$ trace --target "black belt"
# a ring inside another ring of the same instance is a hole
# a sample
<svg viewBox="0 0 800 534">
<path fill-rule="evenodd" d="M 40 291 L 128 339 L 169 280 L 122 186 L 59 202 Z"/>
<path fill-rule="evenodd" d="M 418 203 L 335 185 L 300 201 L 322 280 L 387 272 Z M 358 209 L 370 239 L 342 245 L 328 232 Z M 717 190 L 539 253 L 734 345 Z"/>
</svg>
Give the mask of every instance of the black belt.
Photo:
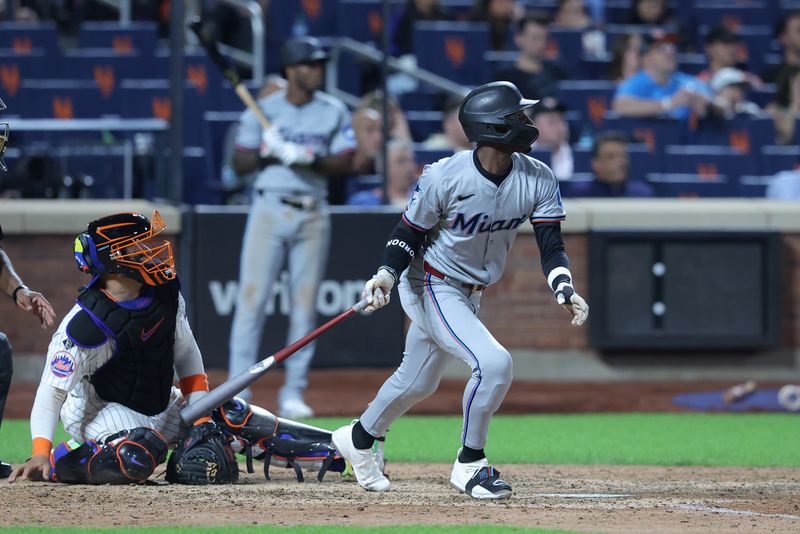
<svg viewBox="0 0 800 534">
<path fill-rule="evenodd" d="M 289 206 L 295 209 L 306 211 L 312 211 L 318 206 L 320 201 L 318 199 L 314 199 L 310 202 L 304 202 L 295 198 L 282 196 L 277 199 L 283 204 Z M 261 189 L 256 190 L 256 192 L 259 196 L 265 196 L 268 191 Z M 311 198 L 313 197 L 307 196 L 304 198 Z"/>
</svg>

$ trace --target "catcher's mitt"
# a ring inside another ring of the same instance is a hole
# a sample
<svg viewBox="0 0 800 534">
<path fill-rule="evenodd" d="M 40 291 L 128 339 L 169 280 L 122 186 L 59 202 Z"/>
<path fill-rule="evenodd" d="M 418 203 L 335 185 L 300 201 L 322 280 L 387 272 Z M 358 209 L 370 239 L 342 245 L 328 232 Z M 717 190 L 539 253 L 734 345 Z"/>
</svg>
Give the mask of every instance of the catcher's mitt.
<svg viewBox="0 0 800 534">
<path fill-rule="evenodd" d="M 178 483 L 192 485 L 221 484 L 237 482 L 239 472 L 235 454 L 230 444 L 230 438 L 224 435 L 214 421 L 208 421 L 192 427 L 187 435 L 170 456 L 167 467 L 166 480 L 172 483 Z"/>
</svg>

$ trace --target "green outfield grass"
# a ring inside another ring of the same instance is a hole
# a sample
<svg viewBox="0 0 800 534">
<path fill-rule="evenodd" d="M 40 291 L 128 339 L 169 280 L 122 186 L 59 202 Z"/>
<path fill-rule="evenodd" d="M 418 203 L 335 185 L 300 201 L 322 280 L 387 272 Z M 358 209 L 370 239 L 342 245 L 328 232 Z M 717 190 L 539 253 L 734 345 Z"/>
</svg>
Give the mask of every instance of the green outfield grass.
<svg viewBox="0 0 800 534">
<path fill-rule="evenodd" d="M 800 422 L 797 415 L 784 414 L 603 414 L 496 416 L 491 424 L 487 454 L 493 463 L 595 464 L 800 467 Z M 397 421 L 388 435 L 386 449 L 387 459 L 396 462 L 452 462 L 459 444 L 461 418 L 406 416 Z M 0 429 L 0 458 L 12 462 L 23 462 L 30 454 L 29 428 L 26 421 L 5 421 Z M 331 430 L 350 421 L 344 418 L 321 418 L 308 422 Z"/>
</svg>

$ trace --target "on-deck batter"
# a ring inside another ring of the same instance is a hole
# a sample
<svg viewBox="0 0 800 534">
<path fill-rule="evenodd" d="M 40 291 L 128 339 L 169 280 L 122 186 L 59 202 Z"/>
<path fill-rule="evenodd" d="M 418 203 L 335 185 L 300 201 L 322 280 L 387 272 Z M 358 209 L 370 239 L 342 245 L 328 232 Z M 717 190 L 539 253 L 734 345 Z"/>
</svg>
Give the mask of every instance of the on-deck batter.
<svg viewBox="0 0 800 534">
<path fill-rule="evenodd" d="M 291 306 L 287 344 L 303 337 L 315 327 L 317 293 L 325 269 L 329 245 L 330 221 L 326 199 L 329 177 L 356 174 L 354 156 L 355 140 L 348 111 L 342 102 L 319 91 L 326 54 L 314 38 L 298 38 L 287 41 L 281 51 L 281 63 L 289 87 L 260 100 L 259 104 L 272 124 L 271 129 L 263 130 L 252 111 L 245 111 L 240 120 L 233 163 L 237 174 L 244 175 L 261 169 L 254 186 L 255 193 L 244 236 L 240 265 L 239 290 L 230 339 L 229 374 L 235 376 L 245 371 L 257 361 L 267 302 L 273 295 L 275 283 L 284 263 L 288 259 Z M 315 344 L 310 343 L 285 362 L 286 374 L 285 383 L 278 395 L 280 415 L 291 418 L 312 416 L 314 411 L 304 402 L 303 394 L 307 384 L 307 374 Z M 240 396 L 249 400 L 251 392 L 245 389 Z"/>
<path fill-rule="evenodd" d="M 542 267 L 558 303 L 571 312 L 573 325 L 583 324 L 588 314 L 588 305 L 574 290 L 559 226 L 565 215 L 556 178 L 546 164 L 525 155 L 539 134 L 528 114 L 536 101 L 523 99 L 518 89 L 510 82 L 493 82 L 470 91 L 460 107 L 459 118 L 470 141 L 477 142 L 477 150 L 460 152 L 426 167 L 404 215 L 388 240 L 379 272 L 365 285 L 364 293 L 375 310 L 388 303 L 392 286 L 399 280 L 399 293 L 404 310 L 412 320 L 401 365 L 385 383 L 358 421 L 334 431 L 333 444 L 352 465 L 359 484 L 367 490 L 386 491 L 391 486 L 379 467 L 371 450 L 374 440 L 384 436 L 393 421 L 436 390 L 448 359 L 457 357 L 473 370 L 464 392 L 462 442 L 450 479 L 452 486 L 475 498 L 509 498 L 512 488 L 487 461 L 484 452 L 490 419 L 499 407 L 512 381 L 512 362 L 509 354 L 477 318 L 482 290 L 500 279 L 518 227 L 527 220 L 533 224 L 542 259 Z"/>
</svg>

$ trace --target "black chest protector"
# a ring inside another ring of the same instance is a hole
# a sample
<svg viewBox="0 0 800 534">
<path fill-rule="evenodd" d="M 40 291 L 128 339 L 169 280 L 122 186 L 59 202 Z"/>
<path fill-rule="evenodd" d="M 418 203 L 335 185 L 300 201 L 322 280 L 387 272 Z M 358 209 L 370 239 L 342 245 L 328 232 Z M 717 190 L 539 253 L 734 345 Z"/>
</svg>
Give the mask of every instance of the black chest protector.
<svg viewBox="0 0 800 534">
<path fill-rule="evenodd" d="M 89 377 L 91 382 L 100 398 L 108 402 L 116 402 L 145 415 L 152 416 L 163 412 L 168 407 L 174 376 L 174 344 L 178 306 L 179 284 L 175 281 L 155 287 L 155 294 L 151 301 L 139 301 L 140 306 L 122 306 L 111 299 L 102 291 L 92 288 L 83 291 L 76 301 L 82 309 L 76 314 L 67 326 L 67 334 L 76 345 L 86 348 L 96 347 L 114 339 L 116 346 L 115 354 Z"/>
</svg>

